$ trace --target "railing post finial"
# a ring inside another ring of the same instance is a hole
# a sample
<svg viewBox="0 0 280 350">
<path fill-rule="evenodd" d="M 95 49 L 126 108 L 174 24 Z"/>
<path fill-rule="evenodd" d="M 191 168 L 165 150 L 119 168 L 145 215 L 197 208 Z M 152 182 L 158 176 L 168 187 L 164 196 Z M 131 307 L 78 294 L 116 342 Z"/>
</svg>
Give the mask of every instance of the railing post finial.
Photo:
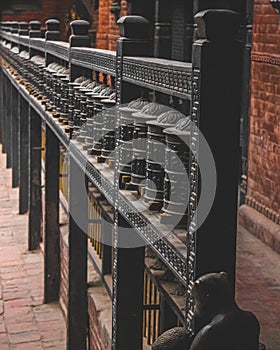
<svg viewBox="0 0 280 350">
<path fill-rule="evenodd" d="M 52 41 L 56 41 L 60 39 L 60 21 L 56 19 L 50 19 L 45 22 L 47 29 L 47 30 L 45 34 L 45 39 L 48 40 Z"/>
</svg>

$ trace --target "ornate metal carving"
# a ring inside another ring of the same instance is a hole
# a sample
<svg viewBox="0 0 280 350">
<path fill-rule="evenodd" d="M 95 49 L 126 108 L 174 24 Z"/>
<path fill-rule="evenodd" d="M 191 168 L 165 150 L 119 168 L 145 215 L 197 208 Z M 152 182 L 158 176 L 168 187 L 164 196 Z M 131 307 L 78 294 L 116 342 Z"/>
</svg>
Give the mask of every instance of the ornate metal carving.
<svg viewBox="0 0 280 350">
<path fill-rule="evenodd" d="M 192 105 L 191 118 L 192 122 L 191 133 L 191 156 L 190 179 L 189 213 L 190 219 L 189 217 L 190 222 L 188 234 L 188 248 L 187 269 L 188 273 L 187 276 L 188 280 L 187 297 L 187 324 L 189 332 L 193 332 L 193 327 L 194 305 L 191 290 L 195 279 L 196 245 L 196 224 L 197 220 L 196 215 L 196 210 L 198 202 L 197 196 L 198 192 L 198 179 L 199 175 L 198 170 L 198 160 L 199 142 L 197 133 L 195 127 L 199 127 L 200 90 L 200 71 L 194 68 L 192 78 Z"/>
<path fill-rule="evenodd" d="M 71 62 L 76 65 L 83 67 L 115 76 L 116 72 L 115 68 L 116 66 L 116 53 L 113 51 L 96 49 L 84 48 L 71 48 Z"/>
<path fill-rule="evenodd" d="M 130 57 L 125 57 L 123 67 L 123 80 L 162 92 L 171 95 L 180 97 L 186 99 L 190 99 L 191 93 L 191 63 L 172 62 L 172 65 L 168 60 L 152 58 Z"/>
<path fill-rule="evenodd" d="M 69 43 L 58 41 L 57 42 L 51 41 L 52 42 L 48 41 L 46 43 L 46 52 L 50 54 L 55 57 L 62 59 L 65 61 L 69 61 L 69 51 L 70 51 L 69 47 Z"/>
</svg>

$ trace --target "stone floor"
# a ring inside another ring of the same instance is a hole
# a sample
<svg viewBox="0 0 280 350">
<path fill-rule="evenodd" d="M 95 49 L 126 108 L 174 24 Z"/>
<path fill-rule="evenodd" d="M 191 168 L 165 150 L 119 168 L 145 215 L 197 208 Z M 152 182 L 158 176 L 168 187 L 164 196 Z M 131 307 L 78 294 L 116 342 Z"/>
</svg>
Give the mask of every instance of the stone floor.
<svg viewBox="0 0 280 350">
<path fill-rule="evenodd" d="M 280 255 L 265 244 L 240 227 L 239 229 L 238 242 L 237 275 L 237 300 L 240 306 L 255 313 L 261 325 L 261 340 L 266 346 L 266 350 L 280 350 Z"/>
<path fill-rule="evenodd" d="M 27 215 L 18 215 L 18 189 L 11 189 L 11 170 L 6 170 L 5 156 L 2 153 L 0 148 L 0 350 L 16 349 L 17 350 L 29 350 L 50 349 L 61 350 L 66 348 L 65 343 L 65 323 L 59 305 L 54 303 L 46 305 L 42 304 L 43 296 L 42 273 L 43 271 L 43 255 L 38 251 L 31 253 L 27 251 Z"/>
<path fill-rule="evenodd" d="M 57 304 L 44 305 L 42 302 L 43 296 L 42 274 L 43 270 L 43 255 L 38 251 L 33 253 L 27 252 L 27 215 L 18 215 L 18 189 L 11 189 L 11 170 L 6 169 L 6 157 L 1 152 L 0 145 L 0 350 L 16 349 L 21 350 L 53 349 L 60 350 L 65 349 L 65 325 L 60 308 Z M 242 228 L 240 228 L 238 238 L 237 281 L 237 300 L 240 306 L 255 313 L 261 324 L 261 341 L 266 344 L 266 350 L 280 350 L 280 256 Z"/>
</svg>

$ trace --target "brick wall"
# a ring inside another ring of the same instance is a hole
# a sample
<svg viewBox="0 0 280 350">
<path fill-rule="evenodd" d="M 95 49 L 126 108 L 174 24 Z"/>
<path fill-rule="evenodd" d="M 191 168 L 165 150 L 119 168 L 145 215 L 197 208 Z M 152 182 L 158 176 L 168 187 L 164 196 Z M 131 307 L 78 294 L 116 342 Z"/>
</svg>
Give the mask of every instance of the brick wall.
<svg viewBox="0 0 280 350">
<path fill-rule="evenodd" d="M 279 179 L 280 169 L 280 48 L 279 44 L 280 40 L 280 31 L 279 16 L 271 6 L 269 0 L 256 0 L 254 8 L 253 45 L 252 44 L 251 93 L 250 122 L 249 155 L 248 156 L 248 190 L 247 203 L 269 218 L 278 223 L 280 211 L 280 183 Z"/>
<path fill-rule="evenodd" d="M 115 50 L 116 46 L 116 41 L 119 37 L 119 28 L 116 24 L 115 20 L 115 16 L 110 12 L 110 8 L 112 1 L 110 0 L 100 0 L 99 3 L 98 26 L 97 39 L 97 45 L 96 43 L 97 48 L 104 49 Z M 123 0 L 121 2 L 121 12 L 120 16 L 123 16 L 127 14 L 127 1 Z"/>
<path fill-rule="evenodd" d="M 2 21 L 24 21 L 28 22 L 33 20 L 37 20 L 41 21 L 42 25 L 44 25 L 45 21 L 51 18 L 55 18 L 59 19 L 61 23 L 61 27 L 62 39 L 64 40 L 66 39 L 65 26 L 65 17 L 71 6 L 74 0 L 65 0 L 61 1 L 53 0 L 42 0 L 42 9 L 38 11 L 22 11 L 17 15 L 3 15 Z"/>
</svg>

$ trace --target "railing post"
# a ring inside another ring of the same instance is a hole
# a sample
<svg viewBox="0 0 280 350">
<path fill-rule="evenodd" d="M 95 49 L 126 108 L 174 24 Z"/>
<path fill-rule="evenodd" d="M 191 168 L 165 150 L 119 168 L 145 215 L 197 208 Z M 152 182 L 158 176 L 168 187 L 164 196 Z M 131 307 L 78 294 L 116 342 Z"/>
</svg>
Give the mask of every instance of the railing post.
<svg viewBox="0 0 280 350">
<path fill-rule="evenodd" d="M 44 246 L 44 302 L 47 303 L 59 300 L 60 278 L 60 241 L 59 218 L 59 177 L 60 155 L 59 142 L 57 138 L 50 128 L 46 124 L 45 155 L 45 215 Z"/>
<path fill-rule="evenodd" d="M 12 88 L 11 95 L 11 109 L 12 131 L 12 183 L 12 187 L 16 188 L 19 184 L 19 94 L 17 88 L 12 85 L 11 90 Z"/>
<path fill-rule="evenodd" d="M 19 177 L 19 214 L 24 214 L 28 212 L 29 204 L 29 199 L 28 195 L 29 191 L 29 166 L 28 168 L 29 160 L 29 148 L 30 140 L 29 135 L 30 137 L 29 124 L 30 123 L 29 116 L 29 105 L 25 98 L 20 95 L 19 102 L 19 110 L 20 128 L 19 132 L 20 136 L 20 151 L 19 160 L 20 164 Z"/>
<path fill-rule="evenodd" d="M 45 22 L 47 29 L 47 30 L 45 34 L 45 40 L 48 41 L 58 41 L 60 37 L 60 33 L 59 29 L 60 25 L 60 21 L 59 21 L 55 19 L 50 19 Z M 45 55 L 45 66 L 47 67 L 51 62 L 51 54 L 50 56 L 46 50 Z"/>
<path fill-rule="evenodd" d="M 30 27 L 29 36 L 31 38 L 40 38 L 42 37 L 41 30 L 41 22 L 39 21 L 30 21 L 29 23 Z"/>
<path fill-rule="evenodd" d="M 191 137 L 192 151 L 190 182 L 191 189 L 189 207 L 193 216 L 189 231 L 189 255 L 188 266 L 190 285 L 195 279 L 204 274 L 210 272 L 226 271 L 234 290 L 235 278 L 236 240 L 237 222 L 238 188 L 240 158 L 239 135 L 242 50 L 241 45 L 235 38 L 239 28 L 240 17 L 235 11 L 218 9 L 201 11 L 195 17 L 195 21 L 198 27 L 198 40 L 193 44 L 192 99 L 191 117 L 193 122 L 204 136 L 213 154 L 217 174 L 215 199 L 209 213 L 204 222 L 201 223 L 205 210 L 201 209 L 206 202 L 206 196 L 202 197 L 203 186 L 209 182 L 209 169 L 206 179 L 202 172 L 206 162 L 204 153 L 200 146 L 202 145 L 201 138 L 193 128 Z M 193 306 L 190 301 L 188 319 L 191 323 Z M 200 198 L 198 204 L 196 198 Z"/>
<path fill-rule="evenodd" d="M 240 197 L 240 204 L 244 204 L 246 199 L 248 179 L 248 154 L 249 140 L 250 98 L 250 84 L 251 76 L 250 72 L 251 64 L 252 34 L 254 0 L 246 0 L 246 22 L 244 27 L 243 48 L 243 68 L 242 77 L 243 85 L 242 83 L 241 106 L 241 143 L 242 155 L 241 159 L 242 163 L 241 170 Z"/>
<path fill-rule="evenodd" d="M 7 78 L 3 70 L 1 68 L 3 80 L 2 81 L 2 94 L 3 98 L 2 113 L 2 127 L 1 131 L 2 139 L 2 152 L 5 153 L 6 153 L 6 124 L 7 106 Z"/>
<path fill-rule="evenodd" d="M 58 139 L 50 128 L 46 124 L 45 155 L 45 212 L 44 247 L 44 302 L 47 303 L 59 300 L 60 282 L 60 240 L 59 217 L 59 183 L 60 161 L 60 144 Z M 45 22 L 47 27 L 45 35 L 45 40 L 58 40 L 60 35 L 59 30 L 60 21 L 54 19 L 50 19 Z M 49 56 L 46 51 L 46 67 L 49 63 Z"/>
<path fill-rule="evenodd" d="M 140 244 L 141 239 L 137 236 L 137 232 L 129 225 L 119 212 L 118 195 L 119 197 L 119 181 L 118 160 L 119 156 L 117 153 L 115 165 L 115 216 L 114 249 L 113 293 L 112 342 L 112 349 L 116 350 L 131 349 L 138 350 L 142 349 L 143 336 L 142 333 L 143 311 L 143 293 L 144 271 L 144 243 Z M 117 104 L 118 106 L 134 97 L 135 91 L 130 86 L 123 82 L 122 75 L 123 56 L 147 56 L 150 54 L 149 27 L 149 22 L 141 16 L 126 16 L 119 19 L 120 31 L 121 37 L 117 42 L 116 88 L 117 94 Z M 129 236 L 132 242 L 138 242 L 138 247 L 126 245 L 125 238 Z M 116 138 L 116 149 L 118 149 L 118 135 Z M 119 130 L 118 120 L 115 130 Z"/>
<path fill-rule="evenodd" d="M 3 78 L 4 80 L 2 65 L 0 68 L 0 142 L 2 145 L 3 148 L 3 138 L 2 134 L 3 130 L 3 120 L 4 112 L 3 95 L 3 89 L 4 85 Z M 3 29 L 3 24 L 1 22 L 1 33 Z"/>
<path fill-rule="evenodd" d="M 29 206 L 29 200 L 28 196 L 29 190 L 29 167 L 27 166 L 29 163 L 29 145 L 30 141 L 29 136 L 29 106 L 27 101 L 20 94 L 19 97 L 18 115 L 19 121 L 19 214 L 23 214 L 27 213 Z M 29 24 L 26 22 L 19 22 L 19 36 L 29 36 Z M 23 51 L 23 46 L 19 45 L 19 52 Z"/>
<path fill-rule="evenodd" d="M 68 299 L 67 322 L 67 350 L 86 349 L 86 343 L 88 322 L 87 299 L 87 267 L 88 245 L 87 227 L 88 221 L 88 199 L 85 192 L 87 191 L 88 181 L 84 173 L 71 154 L 71 147 L 70 149 L 69 186 L 69 250 L 68 273 Z M 89 26 L 88 21 L 78 20 L 71 22 L 72 35 L 70 37 L 70 47 L 89 47 L 89 42 L 88 32 Z M 81 73 L 78 67 L 72 65 L 70 60 L 70 81 L 72 81 Z"/>
<path fill-rule="evenodd" d="M 6 82 L 6 112 L 5 117 L 6 121 L 5 126 L 6 124 L 6 148 L 7 160 L 6 164 L 7 168 L 11 168 L 12 166 L 12 127 L 13 129 L 12 122 L 12 110 L 11 112 L 12 100 L 11 94 L 12 90 L 12 85 L 9 79 L 7 77 Z"/>
<path fill-rule="evenodd" d="M 41 241 L 42 217 L 42 200 L 41 177 L 41 121 L 40 117 L 30 105 L 29 111 L 30 115 L 30 146 L 29 150 L 30 162 L 29 193 L 30 202 L 29 209 L 29 231 L 28 248 L 30 251 L 35 250 L 38 248 Z"/>
<path fill-rule="evenodd" d="M 88 321 L 87 298 L 87 271 L 88 241 L 87 229 L 88 221 L 88 199 L 87 195 L 88 181 L 83 171 L 71 154 L 70 150 L 69 186 L 69 251 L 68 274 L 68 299 L 67 322 L 67 350 L 86 350 L 86 344 Z"/>
<path fill-rule="evenodd" d="M 89 47 L 90 45 L 90 39 L 88 34 L 89 26 L 90 26 L 88 22 L 83 20 L 75 20 L 70 23 L 71 29 L 71 33 L 72 33 L 69 39 L 70 47 L 70 48 L 75 47 Z M 82 75 L 83 69 L 79 67 L 72 64 L 70 58 L 70 60 L 69 64 L 70 72 L 70 82 L 72 82 L 78 77 Z M 71 54 L 70 52 L 70 57 L 71 59 Z"/>
<path fill-rule="evenodd" d="M 41 26 L 41 22 L 39 21 L 30 21 L 29 23 L 30 27 L 29 34 L 29 38 L 42 38 Z M 34 49 L 30 47 L 29 48 L 30 59 L 33 55 L 34 57 Z"/>
</svg>

